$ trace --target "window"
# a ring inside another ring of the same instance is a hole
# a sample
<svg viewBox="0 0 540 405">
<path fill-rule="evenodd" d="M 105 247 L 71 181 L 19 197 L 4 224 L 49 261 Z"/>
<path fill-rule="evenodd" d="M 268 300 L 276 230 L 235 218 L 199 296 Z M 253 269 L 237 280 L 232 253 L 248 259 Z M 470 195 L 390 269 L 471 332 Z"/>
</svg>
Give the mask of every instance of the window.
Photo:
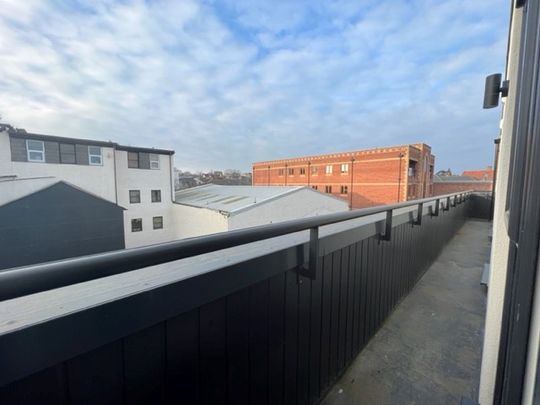
<svg viewBox="0 0 540 405">
<path fill-rule="evenodd" d="M 278 175 L 283 176 L 285 172 L 284 169 L 279 169 L 278 171 Z"/>
<path fill-rule="evenodd" d="M 349 169 L 349 165 L 347 164 L 341 164 L 341 173 L 348 173 Z"/>
<path fill-rule="evenodd" d="M 101 148 L 96 146 L 89 146 L 88 152 L 89 156 L 89 164 L 92 165 L 102 165 L 102 161 Z"/>
<path fill-rule="evenodd" d="M 159 170 L 160 168 L 159 155 L 155 154 L 151 154 L 149 155 L 150 163 L 150 168 L 155 170 Z"/>
<path fill-rule="evenodd" d="M 44 147 L 44 142 L 35 140 L 26 140 L 27 152 L 27 157 L 28 161 L 33 162 L 45 162 Z"/>
<path fill-rule="evenodd" d="M 340 191 L 341 194 L 347 194 L 348 192 L 348 186 L 341 186 Z"/>
<path fill-rule="evenodd" d="M 151 190 L 151 200 L 153 203 L 157 202 L 161 202 L 161 190 Z"/>
<path fill-rule="evenodd" d="M 138 232 L 142 231 L 142 218 L 131 219 L 131 231 L 134 232 Z"/>
<path fill-rule="evenodd" d="M 306 173 L 306 172 L 305 168 L 300 168 L 300 175 L 305 175 Z"/>
<path fill-rule="evenodd" d="M 312 167 L 311 169 L 311 173 L 315 175 L 318 174 L 318 167 Z"/>
<path fill-rule="evenodd" d="M 140 190 L 129 190 L 129 197 L 130 203 L 134 204 L 135 203 L 141 203 Z"/>
<path fill-rule="evenodd" d="M 294 175 L 294 168 L 289 168 L 288 170 L 288 174 L 290 175 Z"/>
<path fill-rule="evenodd" d="M 409 161 L 408 174 L 409 177 L 415 177 L 416 175 L 416 162 L 414 161 Z"/>
<path fill-rule="evenodd" d="M 128 168 L 139 168 L 139 154 L 136 152 L 128 152 Z"/>
<path fill-rule="evenodd" d="M 332 186 L 325 186 L 325 193 L 332 193 Z"/>
<path fill-rule="evenodd" d="M 162 229 L 163 227 L 163 217 L 161 216 L 155 216 L 157 217 L 153 217 L 153 229 Z"/>
<path fill-rule="evenodd" d="M 63 163 L 70 164 L 74 164 L 76 163 L 75 152 L 75 145 L 73 144 L 60 144 L 60 162 Z"/>
<path fill-rule="evenodd" d="M 327 165 L 326 168 L 326 174 L 332 174 L 332 165 Z"/>
<path fill-rule="evenodd" d="M 315 190 L 318 190 L 318 186 L 315 185 L 311 187 Z"/>
</svg>

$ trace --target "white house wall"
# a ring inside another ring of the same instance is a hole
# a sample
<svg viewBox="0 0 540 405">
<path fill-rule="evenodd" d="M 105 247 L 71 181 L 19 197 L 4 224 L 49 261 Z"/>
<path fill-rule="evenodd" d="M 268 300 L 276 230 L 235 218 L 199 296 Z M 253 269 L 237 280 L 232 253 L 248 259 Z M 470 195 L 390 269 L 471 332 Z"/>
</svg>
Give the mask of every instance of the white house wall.
<svg viewBox="0 0 540 405">
<path fill-rule="evenodd" d="M 228 229 L 228 220 L 226 216 L 216 211 L 204 208 L 193 207 L 179 204 L 174 204 L 173 208 L 175 225 L 176 230 L 175 239 L 180 239 L 227 231 Z"/>
<path fill-rule="evenodd" d="M 52 176 L 59 180 L 63 180 L 112 202 L 116 202 L 115 189 L 114 166 L 114 149 L 109 147 L 101 147 L 103 166 L 72 164 L 41 163 L 37 162 L 15 162 L 11 161 L 10 139 L 6 130 L 0 133 L 0 176 L 11 175 L 15 175 L 20 178 Z"/>
<path fill-rule="evenodd" d="M 171 185 L 170 155 L 159 155 L 160 163 L 160 169 L 156 170 L 148 169 L 128 168 L 128 152 L 116 149 L 116 169 L 118 204 L 127 209 L 124 213 L 124 224 L 126 248 L 136 247 L 170 241 L 176 239 L 175 224 L 173 213 L 173 209 Z M 143 226 L 141 232 L 131 232 L 131 220 L 141 218 Z M 140 203 L 130 204 L 129 190 L 140 190 Z M 163 217 L 163 229 L 153 229 L 153 219 L 156 215 Z M 161 190 L 161 202 L 151 202 L 151 190 Z"/>
<path fill-rule="evenodd" d="M 254 208 L 240 211 L 237 213 L 232 213 L 229 219 L 229 230 L 237 229 L 295 219 L 310 217 L 324 214 L 348 211 L 348 206 L 347 202 L 331 197 L 310 189 L 306 188 L 279 197 L 273 200 L 256 205 Z"/>
</svg>

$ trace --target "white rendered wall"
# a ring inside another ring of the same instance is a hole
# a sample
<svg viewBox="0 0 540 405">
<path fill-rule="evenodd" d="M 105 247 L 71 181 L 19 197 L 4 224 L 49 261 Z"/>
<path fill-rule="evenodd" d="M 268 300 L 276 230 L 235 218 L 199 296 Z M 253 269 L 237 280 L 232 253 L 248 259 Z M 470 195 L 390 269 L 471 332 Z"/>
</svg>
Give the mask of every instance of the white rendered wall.
<svg viewBox="0 0 540 405">
<path fill-rule="evenodd" d="M 227 231 L 228 229 L 228 218 L 224 215 L 216 211 L 205 208 L 194 207 L 178 204 L 174 204 L 173 208 L 176 234 L 175 233 L 176 239 L 180 239 Z"/>
<path fill-rule="evenodd" d="M 42 177 L 40 178 L 31 178 L 23 180 L 9 181 L 0 181 L 0 206 L 16 200 L 46 188 L 58 182 L 58 179 L 51 177 Z"/>
<path fill-rule="evenodd" d="M 302 218 L 331 213 L 341 212 L 349 210 L 347 202 L 338 199 L 313 190 L 306 188 L 285 195 L 270 201 L 257 204 L 254 208 L 230 214 L 228 230 L 230 230 Z"/>
<path fill-rule="evenodd" d="M 20 178 L 35 177 L 52 176 L 59 180 L 64 180 L 87 191 L 112 202 L 116 202 L 114 174 L 114 152 L 113 148 L 105 147 L 101 147 L 103 165 L 99 166 L 95 166 L 75 164 L 60 164 L 28 162 L 11 162 L 11 154 L 9 136 L 6 131 L 0 132 L 0 176 L 9 175 L 15 175 Z"/>
<path fill-rule="evenodd" d="M 116 150 L 116 169 L 118 204 L 126 209 L 124 213 L 124 227 L 126 248 L 142 246 L 170 241 L 176 238 L 173 210 L 171 182 L 171 167 L 169 155 L 158 155 L 160 160 L 160 170 L 128 168 L 127 151 Z M 143 230 L 139 232 L 131 232 L 131 219 L 142 218 Z M 140 190 L 141 203 L 131 204 L 129 198 L 129 190 Z M 163 229 L 153 229 L 153 216 L 163 216 Z M 151 203 L 151 190 L 161 190 L 161 202 Z"/>
<path fill-rule="evenodd" d="M 485 329 L 480 382 L 479 397 L 480 404 L 485 405 L 492 404 L 496 377 L 500 335 L 501 329 L 504 296 L 509 244 L 505 223 L 505 206 L 510 164 L 510 151 L 512 139 L 512 129 L 514 118 L 514 112 L 516 92 L 515 84 L 517 80 L 517 66 L 519 55 L 519 47 L 522 10 L 514 8 L 510 34 L 510 43 L 506 75 L 511 84 L 509 88 L 509 95 L 504 101 L 503 117 L 501 121 L 501 137 L 499 153 L 497 179 L 495 193 L 495 199 L 492 246 L 490 259 L 491 267 L 488 292 Z"/>
</svg>

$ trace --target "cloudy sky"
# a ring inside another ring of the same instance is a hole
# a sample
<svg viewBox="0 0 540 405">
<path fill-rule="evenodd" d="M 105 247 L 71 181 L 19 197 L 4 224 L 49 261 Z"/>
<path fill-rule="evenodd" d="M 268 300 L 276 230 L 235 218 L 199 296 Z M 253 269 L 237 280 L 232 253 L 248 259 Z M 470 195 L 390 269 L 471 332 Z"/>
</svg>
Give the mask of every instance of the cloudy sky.
<svg viewBox="0 0 540 405">
<path fill-rule="evenodd" d="M 279 0 L 65 1 L 0 0 L 0 113 L 3 121 L 32 132 L 74 137 L 111 140 L 126 144 L 176 149 L 176 167 L 190 170 L 238 168 L 247 171 L 253 161 L 417 142 L 430 143 L 437 158 L 437 170 L 450 167 L 455 171 L 489 165 L 493 158 L 493 140 L 498 134 L 499 109 L 481 110 L 485 75 L 504 70 L 509 8 L 508 0 L 387 0 L 283 1 Z"/>
</svg>

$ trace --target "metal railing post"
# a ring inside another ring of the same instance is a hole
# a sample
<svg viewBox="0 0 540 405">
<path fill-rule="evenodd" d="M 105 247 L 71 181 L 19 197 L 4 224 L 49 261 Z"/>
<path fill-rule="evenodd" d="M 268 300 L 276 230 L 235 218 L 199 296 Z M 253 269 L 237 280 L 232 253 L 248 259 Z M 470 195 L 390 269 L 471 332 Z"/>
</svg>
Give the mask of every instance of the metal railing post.
<svg viewBox="0 0 540 405">
<path fill-rule="evenodd" d="M 303 263 L 299 268 L 299 274 L 306 277 L 315 280 L 318 261 L 319 245 L 319 227 L 310 228 L 310 229 L 309 252 L 308 257 L 308 261 L 307 265 Z"/>
<path fill-rule="evenodd" d="M 418 206 L 417 212 L 417 216 L 416 220 L 413 221 L 413 225 L 421 225 L 422 223 L 423 207 L 423 203 L 419 203 Z"/>
<path fill-rule="evenodd" d="M 432 218 L 434 216 L 439 216 L 440 204 L 440 199 L 437 199 L 435 205 L 435 209 L 431 214 Z"/>
<path fill-rule="evenodd" d="M 448 197 L 446 198 L 447 202 L 446 200 L 446 204 L 443 208 L 443 211 L 449 211 L 450 207 L 450 197 Z"/>
<path fill-rule="evenodd" d="M 389 241 L 391 240 L 392 232 L 392 231 L 393 209 L 392 211 L 391 209 L 386 211 L 385 228 L 384 234 L 381 236 L 381 240 Z"/>
</svg>

